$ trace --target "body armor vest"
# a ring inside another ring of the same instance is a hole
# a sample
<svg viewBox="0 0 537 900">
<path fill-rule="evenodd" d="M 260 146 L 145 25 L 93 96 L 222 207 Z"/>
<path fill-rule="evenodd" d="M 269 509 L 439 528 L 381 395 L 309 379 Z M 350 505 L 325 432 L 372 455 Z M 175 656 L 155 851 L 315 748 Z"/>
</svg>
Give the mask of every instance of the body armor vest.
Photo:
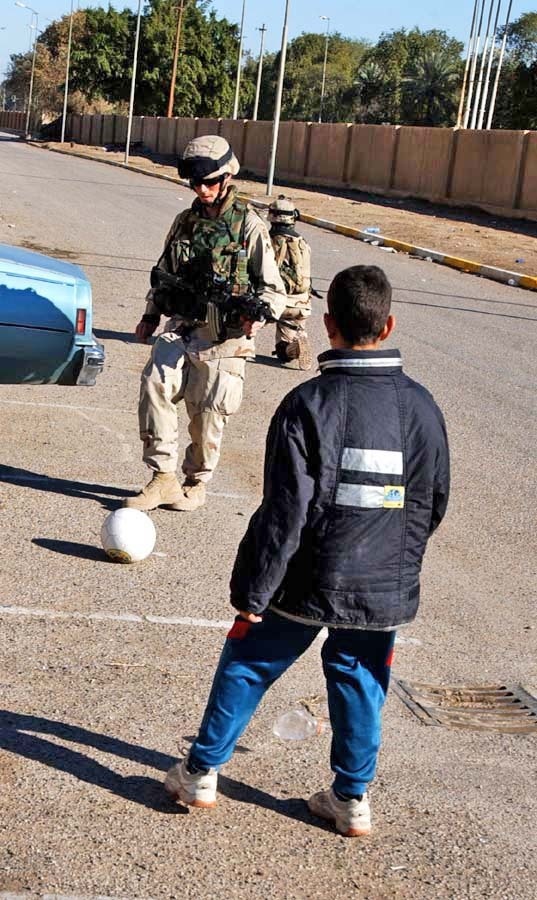
<svg viewBox="0 0 537 900">
<path fill-rule="evenodd" d="M 281 234 L 270 234 L 277 264 L 288 295 L 309 293 L 311 288 L 311 253 L 309 245 L 301 236 L 293 236 L 280 233 Z"/>
</svg>

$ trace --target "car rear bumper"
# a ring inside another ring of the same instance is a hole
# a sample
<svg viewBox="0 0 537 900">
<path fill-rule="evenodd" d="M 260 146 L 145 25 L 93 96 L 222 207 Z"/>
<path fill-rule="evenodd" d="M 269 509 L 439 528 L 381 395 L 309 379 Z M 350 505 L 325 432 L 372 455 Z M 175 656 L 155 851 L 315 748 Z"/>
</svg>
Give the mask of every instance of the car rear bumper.
<svg viewBox="0 0 537 900">
<path fill-rule="evenodd" d="M 103 371 L 105 358 L 105 353 L 103 345 L 93 339 L 93 343 L 80 349 L 83 356 L 80 370 L 76 379 L 76 385 L 92 386 L 95 384 L 97 376 Z"/>
</svg>

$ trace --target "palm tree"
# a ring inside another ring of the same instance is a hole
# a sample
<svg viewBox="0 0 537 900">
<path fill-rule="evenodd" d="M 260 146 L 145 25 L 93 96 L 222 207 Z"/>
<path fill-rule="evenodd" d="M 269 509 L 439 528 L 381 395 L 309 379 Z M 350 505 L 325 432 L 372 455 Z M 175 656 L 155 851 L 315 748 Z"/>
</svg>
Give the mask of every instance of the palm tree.
<svg viewBox="0 0 537 900">
<path fill-rule="evenodd" d="M 456 107 L 456 97 L 461 75 L 461 62 L 445 51 L 426 51 L 410 62 L 406 75 L 403 79 L 404 91 L 403 106 L 405 122 L 409 124 L 438 126 L 453 124 Z"/>
</svg>

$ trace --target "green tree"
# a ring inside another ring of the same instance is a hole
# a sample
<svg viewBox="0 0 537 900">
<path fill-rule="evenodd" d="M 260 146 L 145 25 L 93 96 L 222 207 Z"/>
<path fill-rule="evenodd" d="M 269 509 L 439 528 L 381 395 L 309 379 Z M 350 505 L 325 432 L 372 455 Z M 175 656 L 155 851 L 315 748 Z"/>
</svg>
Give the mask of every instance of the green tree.
<svg viewBox="0 0 537 900">
<path fill-rule="evenodd" d="M 376 106 L 374 118 L 377 122 L 389 122 L 393 124 L 413 124 L 415 114 L 414 101 L 408 96 L 408 87 L 419 62 L 432 54 L 440 54 L 447 65 L 461 66 L 460 57 L 464 44 L 452 38 L 444 31 L 436 29 L 422 31 L 418 28 L 414 28 L 409 31 L 401 29 L 382 34 L 377 44 L 368 51 L 365 62 L 376 62 L 384 74 L 384 82 L 379 85 L 378 95 L 370 99 Z"/>
<path fill-rule="evenodd" d="M 523 130 L 528 129 L 533 130 L 537 129 L 537 13 L 527 13 L 522 15 L 508 26 L 507 33 L 506 52 L 500 75 L 499 86 L 492 127 Z"/>
<path fill-rule="evenodd" d="M 458 89 L 460 84 L 462 61 L 453 59 L 446 51 L 426 51 L 409 62 L 406 70 L 407 74 L 403 79 L 403 92 L 402 105 L 404 121 L 411 125 L 440 126 L 453 125 L 457 111 Z"/>
</svg>

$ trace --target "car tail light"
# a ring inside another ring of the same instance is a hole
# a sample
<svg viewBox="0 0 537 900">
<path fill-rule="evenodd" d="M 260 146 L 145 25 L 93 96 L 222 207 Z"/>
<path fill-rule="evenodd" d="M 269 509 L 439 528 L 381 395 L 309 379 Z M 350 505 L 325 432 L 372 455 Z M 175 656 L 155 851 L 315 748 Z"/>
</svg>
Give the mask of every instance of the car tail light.
<svg viewBox="0 0 537 900">
<path fill-rule="evenodd" d="M 86 329 L 86 309 L 78 308 L 76 315 L 76 334 L 84 334 Z"/>
</svg>

